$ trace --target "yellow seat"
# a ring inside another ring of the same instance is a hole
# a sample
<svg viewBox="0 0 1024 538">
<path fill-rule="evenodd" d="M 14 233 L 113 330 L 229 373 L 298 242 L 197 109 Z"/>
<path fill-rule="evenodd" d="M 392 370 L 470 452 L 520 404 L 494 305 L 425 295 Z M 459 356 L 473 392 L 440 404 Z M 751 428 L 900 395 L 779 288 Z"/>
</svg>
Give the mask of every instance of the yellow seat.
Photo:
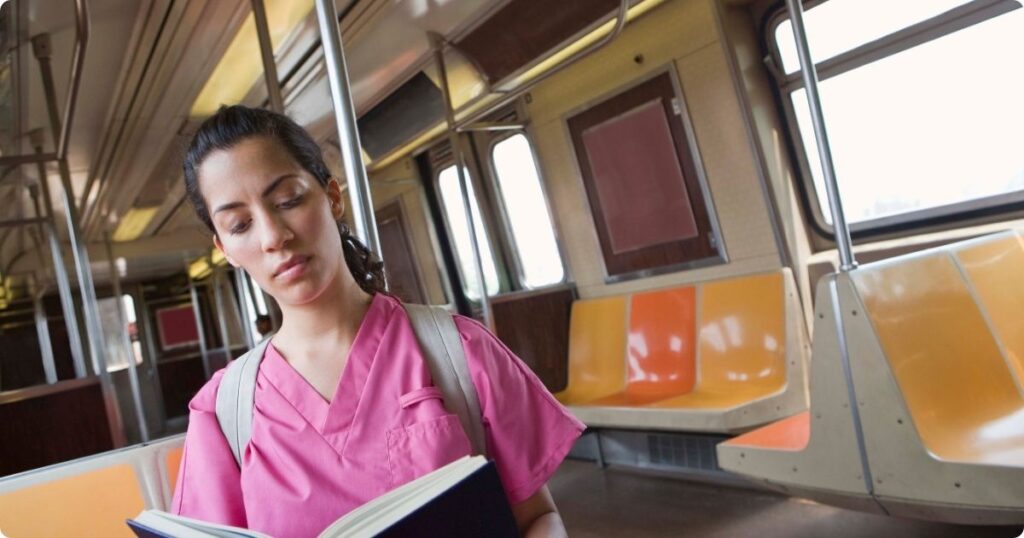
<svg viewBox="0 0 1024 538">
<path fill-rule="evenodd" d="M 626 333 L 626 297 L 620 297 L 580 300 L 573 302 L 569 336 L 568 383 L 566 389 L 554 395 L 563 403 L 569 405 L 582 403 L 600 398 L 623 390 L 626 382 L 625 365 Z"/>
<path fill-rule="evenodd" d="M 934 254 L 853 273 L 853 279 L 918 433 L 929 452 L 948 461 L 1024 466 L 1024 400 L 987 324 L 952 256 L 943 251 Z M 979 247 L 962 251 L 961 256 L 976 261 L 986 257 L 999 243 L 984 243 Z M 997 265 L 976 266 L 976 274 L 983 276 L 999 272 Z M 1007 266 L 1002 270 L 1019 272 L 1022 266 Z M 1019 288 L 1024 282 L 1019 280 L 1007 289 Z"/>
<path fill-rule="evenodd" d="M 696 389 L 689 393 L 651 404 L 651 407 L 710 409 L 727 408 L 750 402 L 779 392 L 786 387 L 786 338 L 783 273 L 775 272 L 708 283 L 701 286 L 698 328 L 697 362 L 699 379 Z"/>
<path fill-rule="evenodd" d="M 31 536 L 133 536 L 125 523 L 126 519 L 135 517 L 145 506 L 139 480 L 131 464 L 119 463 L 65 476 L 52 477 L 40 474 L 41 481 L 12 489 L 0 488 L 0 530 L 10 537 Z M 15 476 L 11 480 L 27 481 L 32 476 Z M 49 474 L 58 474 L 62 470 L 55 470 Z"/>
<path fill-rule="evenodd" d="M 1010 368 L 1014 373 L 1017 386 L 1024 392 L 1024 309 L 1024 288 L 1021 284 L 1024 277 L 1024 240 L 1018 231 L 994 240 L 966 246 L 955 251 L 958 260 L 968 276 L 977 298 L 992 324 L 992 328 L 1001 344 Z"/>
</svg>

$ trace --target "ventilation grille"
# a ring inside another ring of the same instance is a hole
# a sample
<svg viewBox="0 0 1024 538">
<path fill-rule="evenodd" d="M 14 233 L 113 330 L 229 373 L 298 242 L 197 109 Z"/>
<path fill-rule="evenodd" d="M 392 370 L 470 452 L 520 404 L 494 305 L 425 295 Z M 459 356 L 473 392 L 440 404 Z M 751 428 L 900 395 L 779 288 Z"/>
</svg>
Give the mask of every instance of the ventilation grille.
<svg viewBox="0 0 1024 538">
<path fill-rule="evenodd" d="M 649 460 L 652 465 L 656 465 L 715 471 L 719 470 L 716 457 L 715 446 L 722 439 L 715 438 L 679 435 L 649 434 L 648 439 Z"/>
</svg>

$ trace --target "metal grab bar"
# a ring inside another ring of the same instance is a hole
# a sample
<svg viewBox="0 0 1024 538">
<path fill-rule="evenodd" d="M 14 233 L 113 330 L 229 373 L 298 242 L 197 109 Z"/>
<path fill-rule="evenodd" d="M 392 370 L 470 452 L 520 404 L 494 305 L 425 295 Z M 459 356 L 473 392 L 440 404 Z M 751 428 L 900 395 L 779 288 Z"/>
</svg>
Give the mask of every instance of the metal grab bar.
<svg viewBox="0 0 1024 538">
<path fill-rule="evenodd" d="M 352 204 L 352 213 L 356 234 L 379 259 L 383 259 L 368 177 L 363 161 L 353 102 L 336 8 L 333 0 L 315 0 L 319 26 L 338 133 L 342 160 Z"/>
<path fill-rule="evenodd" d="M 840 259 L 840 271 L 846 272 L 856 268 L 850 233 L 843 209 L 820 99 L 817 69 L 812 59 L 803 21 L 803 8 L 800 0 L 786 0 L 806 91 L 806 96 L 813 126 L 830 209 L 833 218 L 834 232 Z"/>
<path fill-rule="evenodd" d="M 56 156 L 58 160 L 66 159 L 68 148 L 71 128 L 78 97 L 87 43 L 89 38 L 90 28 L 88 5 L 86 0 L 75 0 L 76 12 L 76 40 L 71 67 L 70 83 L 65 101 L 64 117 L 61 126 L 60 134 L 56 149 Z"/>
</svg>

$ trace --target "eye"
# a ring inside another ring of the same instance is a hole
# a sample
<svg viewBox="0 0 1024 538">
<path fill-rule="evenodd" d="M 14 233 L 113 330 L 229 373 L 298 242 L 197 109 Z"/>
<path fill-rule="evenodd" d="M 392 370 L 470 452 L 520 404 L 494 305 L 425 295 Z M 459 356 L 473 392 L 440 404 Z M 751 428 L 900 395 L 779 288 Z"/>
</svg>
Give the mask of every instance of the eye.
<svg viewBox="0 0 1024 538">
<path fill-rule="evenodd" d="M 249 223 L 251 221 L 245 221 L 232 226 L 229 230 L 229 234 L 236 235 L 242 233 L 248 229 Z"/>
<path fill-rule="evenodd" d="M 292 208 L 298 206 L 301 202 L 304 195 L 301 194 L 278 204 L 278 207 L 282 209 L 287 209 Z"/>
</svg>

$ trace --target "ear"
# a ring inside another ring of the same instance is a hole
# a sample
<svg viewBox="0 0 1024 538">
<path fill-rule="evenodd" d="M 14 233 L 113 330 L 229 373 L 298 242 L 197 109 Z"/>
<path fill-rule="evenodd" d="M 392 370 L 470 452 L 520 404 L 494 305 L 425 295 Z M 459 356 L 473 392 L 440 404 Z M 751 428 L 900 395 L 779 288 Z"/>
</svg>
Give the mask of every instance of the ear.
<svg viewBox="0 0 1024 538">
<path fill-rule="evenodd" d="M 346 209 L 344 196 L 339 181 L 334 177 L 330 177 L 326 186 L 326 193 L 329 200 L 332 214 L 336 221 L 341 219 L 344 215 Z"/>
<path fill-rule="evenodd" d="M 215 247 L 219 250 L 224 254 L 225 258 L 233 267 L 239 267 L 239 264 L 234 261 L 231 256 L 227 254 L 225 250 L 221 241 L 217 235 L 214 235 L 213 240 Z"/>
</svg>

